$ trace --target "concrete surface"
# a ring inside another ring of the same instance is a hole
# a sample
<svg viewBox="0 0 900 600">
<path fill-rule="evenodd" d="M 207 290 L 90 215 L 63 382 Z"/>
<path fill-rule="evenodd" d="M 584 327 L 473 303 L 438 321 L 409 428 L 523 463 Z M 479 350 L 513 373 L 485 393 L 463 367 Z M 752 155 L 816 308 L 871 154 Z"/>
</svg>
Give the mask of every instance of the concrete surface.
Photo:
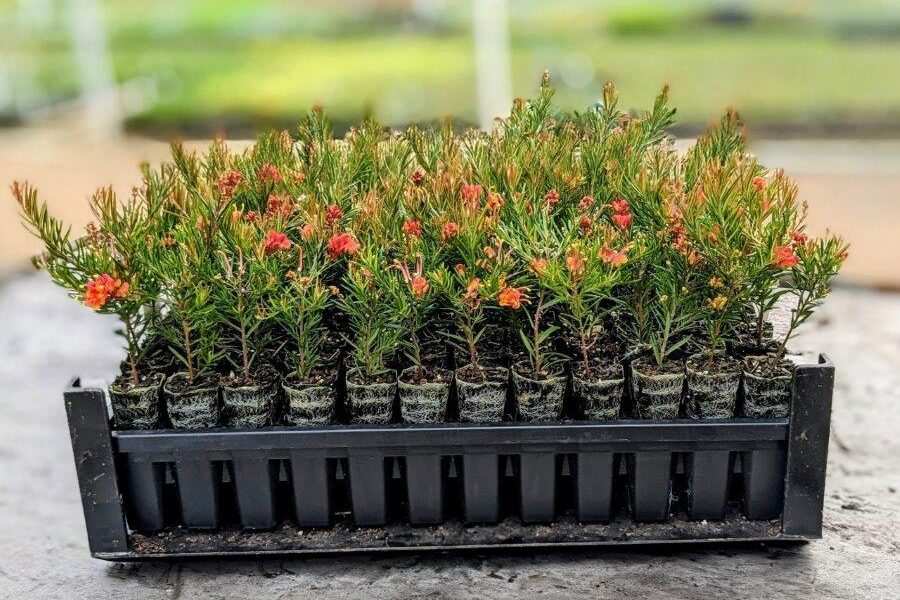
<svg viewBox="0 0 900 600">
<path fill-rule="evenodd" d="M 77 373 L 110 377 L 119 359 L 111 321 L 73 303 L 40 274 L 7 281 L 0 289 L 0 521 L 0 598 L 21 599 L 308 598 L 375 599 L 398 598 L 721 598 L 896 598 L 900 584 L 900 435 L 900 295 L 838 288 L 795 346 L 827 351 L 838 365 L 825 511 L 824 539 L 802 547 L 772 548 L 761 546 L 614 551 L 486 553 L 418 556 L 127 564 L 111 564 L 89 558 L 61 394 L 68 377 Z"/>
</svg>

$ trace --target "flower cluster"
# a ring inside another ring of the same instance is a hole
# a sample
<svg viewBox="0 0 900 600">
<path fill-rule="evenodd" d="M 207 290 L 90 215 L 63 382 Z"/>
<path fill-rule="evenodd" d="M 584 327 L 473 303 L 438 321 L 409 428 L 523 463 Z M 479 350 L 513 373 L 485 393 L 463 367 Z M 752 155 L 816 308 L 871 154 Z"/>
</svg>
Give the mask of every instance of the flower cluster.
<svg viewBox="0 0 900 600">
<path fill-rule="evenodd" d="M 133 383 L 149 348 L 162 344 L 190 377 L 217 374 L 252 381 L 261 362 L 273 360 L 305 379 L 331 357 L 324 348 L 346 348 L 353 365 L 369 378 L 404 361 L 422 369 L 433 357 L 428 348 L 449 339 L 475 371 L 498 358 L 497 346 L 523 355 L 535 376 L 550 373 L 568 358 L 589 378 L 599 363 L 616 360 L 625 347 L 649 348 L 659 363 L 686 351 L 721 352 L 748 339 L 764 350 L 764 316 L 787 293 L 798 300 L 791 331 L 820 303 L 846 254 L 846 246 L 834 236 L 815 239 L 805 232 L 805 214 L 793 184 L 782 172 L 765 170 L 745 149 L 741 124 L 731 111 L 687 153 L 677 153 L 665 131 L 673 116 L 664 90 L 648 113 L 629 115 L 617 109 L 615 90 L 607 85 L 600 108 L 578 115 L 558 115 L 552 104 L 552 90 L 545 79 L 537 98 L 516 103 L 509 117 L 498 121 L 492 130 L 457 133 L 451 126 L 389 134 L 371 119 L 336 141 L 327 117 L 317 108 L 302 120 L 295 140 L 282 133 L 265 134 L 248 150 L 236 154 L 219 140 L 204 154 L 192 154 L 175 145 L 171 162 L 147 171 L 132 197 L 122 203 L 104 189 L 91 200 L 97 220 L 84 238 L 73 239 L 26 185 L 12 187 L 26 224 L 47 244 L 40 261 L 54 279 L 91 308 L 119 315 L 125 326 Z"/>
</svg>

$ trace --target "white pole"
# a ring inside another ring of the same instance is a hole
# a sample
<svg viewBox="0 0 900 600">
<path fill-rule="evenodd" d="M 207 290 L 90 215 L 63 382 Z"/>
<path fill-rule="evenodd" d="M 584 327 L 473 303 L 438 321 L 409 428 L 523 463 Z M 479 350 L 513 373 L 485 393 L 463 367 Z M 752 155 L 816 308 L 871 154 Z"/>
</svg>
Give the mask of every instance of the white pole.
<svg viewBox="0 0 900 600">
<path fill-rule="evenodd" d="M 82 98 L 87 124 L 92 130 L 104 135 L 114 135 L 120 133 L 122 121 L 122 109 L 115 85 L 113 68 L 105 32 L 97 0 L 68 0 L 69 18 Z"/>
<path fill-rule="evenodd" d="M 495 117 L 508 115 L 512 103 L 509 25 L 507 5 L 507 0 L 473 0 L 473 22 L 476 68 L 476 83 L 478 118 L 482 128 L 490 128 Z"/>
</svg>

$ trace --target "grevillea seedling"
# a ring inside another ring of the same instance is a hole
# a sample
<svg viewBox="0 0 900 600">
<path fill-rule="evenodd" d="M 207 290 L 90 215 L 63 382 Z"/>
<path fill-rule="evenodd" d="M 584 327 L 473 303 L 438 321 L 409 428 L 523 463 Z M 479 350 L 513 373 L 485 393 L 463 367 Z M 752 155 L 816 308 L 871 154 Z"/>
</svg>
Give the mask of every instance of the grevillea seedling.
<svg viewBox="0 0 900 600">
<path fill-rule="evenodd" d="M 535 98 L 515 101 L 510 114 L 487 131 L 458 131 L 451 122 L 394 133 L 369 118 L 338 140 L 320 107 L 302 119 L 296 133 L 269 132 L 239 153 L 219 139 L 201 154 L 173 145 L 171 162 L 143 170 L 141 183 L 123 200 L 104 187 L 90 199 L 94 219 L 79 237 L 52 216 L 29 184 L 12 185 L 25 225 L 46 244 L 36 263 L 87 307 L 118 316 L 127 353 L 121 376 L 109 387 L 117 426 L 125 428 L 239 426 L 326 423 L 340 418 L 371 423 L 408 422 L 525 420 L 766 416 L 784 416 L 789 409 L 792 363 L 786 360 L 788 341 L 822 302 L 848 251 L 840 237 L 809 235 L 795 185 L 783 172 L 766 170 L 747 150 L 740 117 L 731 110 L 686 152 L 677 152 L 666 129 L 675 119 L 665 87 L 646 113 L 619 110 L 614 87 L 608 84 L 597 107 L 579 114 L 559 113 L 546 75 Z M 786 338 L 773 340 L 765 317 L 781 299 L 793 305 Z M 160 392 L 166 409 L 157 411 Z"/>
</svg>

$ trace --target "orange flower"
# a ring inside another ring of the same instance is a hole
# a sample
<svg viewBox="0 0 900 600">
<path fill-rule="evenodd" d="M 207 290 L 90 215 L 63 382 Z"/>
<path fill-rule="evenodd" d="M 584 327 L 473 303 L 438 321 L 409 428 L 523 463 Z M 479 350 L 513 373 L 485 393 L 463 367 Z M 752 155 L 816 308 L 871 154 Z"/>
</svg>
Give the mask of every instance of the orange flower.
<svg viewBox="0 0 900 600">
<path fill-rule="evenodd" d="M 544 200 L 548 210 L 553 210 L 558 203 L 560 199 L 558 192 L 554 189 L 550 189 L 545 195 Z"/>
<path fill-rule="evenodd" d="M 592 223 L 591 218 L 585 215 L 581 217 L 579 224 L 582 231 L 586 233 L 591 229 Z"/>
<path fill-rule="evenodd" d="M 808 241 L 808 237 L 805 233 L 797 231 L 791 232 L 791 237 L 794 244 L 800 246 L 805 245 Z"/>
<path fill-rule="evenodd" d="M 579 249 L 573 246 L 570 250 L 566 258 L 566 263 L 567 267 L 574 277 L 580 277 L 583 273 L 586 265 L 586 261 Z"/>
<path fill-rule="evenodd" d="M 752 179 L 752 184 L 756 191 L 761 193 L 767 186 L 767 182 L 765 178 L 761 176 L 757 176 Z"/>
<path fill-rule="evenodd" d="M 269 163 L 264 163 L 259 169 L 257 174 L 258 178 L 261 182 L 270 182 L 277 183 L 283 181 L 283 177 L 280 171 L 276 166 Z"/>
<path fill-rule="evenodd" d="M 126 297 L 130 288 L 129 284 L 113 277 L 107 274 L 101 274 L 87 283 L 84 298 L 84 303 L 89 307 L 93 309 L 99 309 L 103 307 L 109 299 L 114 298 L 120 299 Z"/>
<path fill-rule="evenodd" d="M 548 261 L 542 258 L 538 258 L 531 261 L 530 265 L 532 270 L 535 274 L 540 276 L 545 273 L 548 265 Z"/>
<path fill-rule="evenodd" d="M 522 306 L 522 302 L 526 299 L 525 294 L 526 288 L 522 287 L 516 288 L 505 284 L 498 294 L 498 306 L 510 308 L 516 310 Z"/>
<path fill-rule="evenodd" d="M 460 191 L 462 199 L 465 205 L 473 209 L 477 204 L 482 194 L 482 186 L 478 184 L 463 184 Z"/>
<path fill-rule="evenodd" d="M 457 275 L 461 277 L 465 275 L 466 273 L 466 266 L 461 263 L 457 263 L 454 268 L 455 271 Z"/>
<path fill-rule="evenodd" d="M 498 211 L 502 208 L 504 204 L 504 200 L 500 194 L 495 192 L 489 192 L 486 203 L 488 210 L 494 212 Z"/>
<path fill-rule="evenodd" d="M 601 261 L 614 267 L 619 267 L 627 263 L 628 259 L 626 250 L 618 251 L 605 246 L 600 250 Z"/>
<path fill-rule="evenodd" d="M 413 294 L 416 298 L 422 298 L 429 290 L 430 286 L 427 280 L 422 276 L 417 274 L 412 277 L 410 284 L 412 288 Z"/>
<path fill-rule="evenodd" d="M 301 239 L 307 242 L 311 240 L 314 236 L 316 232 L 316 227 L 314 223 L 310 222 L 302 226 L 301 231 Z"/>
<path fill-rule="evenodd" d="M 325 211 L 325 220 L 327 226 L 331 226 L 342 218 L 343 214 L 342 210 L 337 205 L 333 204 L 327 207 Z"/>
<path fill-rule="evenodd" d="M 443 227 L 441 233 L 441 238 L 442 242 L 446 242 L 455 237 L 459 233 L 459 229 L 458 225 L 454 222 L 447 222 Z"/>
<path fill-rule="evenodd" d="M 687 258 L 688 264 L 692 266 L 699 262 L 701 258 L 699 254 L 696 250 L 692 250 L 688 253 Z"/>
<path fill-rule="evenodd" d="M 264 243 L 264 250 L 266 255 L 270 255 L 280 251 L 281 250 L 289 250 L 293 246 L 291 242 L 284 233 L 268 230 Z"/>
<path fill-rule="evenodd" d="M 709 299 L 710 307 L 714 310 L 723 310 L 726 304 L 727 304 L 728 298 L 721 295 L 719 295 L 714 298 Z"/>
<path fill-rule="evenodd" d="M 227 197 L 231 197 L 237 188 L 243 180 L 242 175 L 237 171 L 231 170 L 222 176 L 221 176 L 217 182 L 217 186 L 222 196 Z"/>
<path fill-rule="evenodd" d="M 338 258 L 343 255 L 347 255 L 352 256 L 357 252 L 360 246 L 358 241 L 349 233 L 342 233 L 332 236 L 327 245 L 327 252 L 328 258 L 333 260 Z"/>
<path fill-rule="evenodd" d="M 779 246 L 774 249 L 772 263 L 775 267 L 782 268 L 790 268 L 795 266 L 799 263 L 799 259 L 794 252 L 793 248 L 789 246 Z"/>
<path fill-rule="evenodd" d="M 581 200 L 579 204 L 580 211 L 587 211 L 593 205 L 594 199 L 591 195 L 585 195 Z"/>
<path fill-rule="evenodd" d="M 424 178 L 424 174 L 419 170 L 417 170 L 412 173 L 410 178 L 413 184 L 417 186 L 421 185 Z"/>
<path fill-rule="evenodd" d="M 250 210 L 252 211 L 247 211 L 244 215 L 245 220 L 251 223 L 255 223 L 258 219 L 258 213 L 255 211 Z"/>
<path fill-rule="evenodd" d="M 231 222 L 235 225 L 241 221 L 243 214 L 241 210 L 236 209 L 232 211 L 231 218 Z"/>
<path fill-rule="evenodd" d="M 422 228 L 421 224 L 418 220 L 414 219 L 409 219 L 404 222 L 402 228 L 403 232 L 409 236 L 417 238 L 422 238 Z"/>
<path fill-rule="evenodd" d="M 466 290 L 464 294 L 464 299 L 471 301 L 477 300 L 479 296 L 479 289 L 481 282 L 480 278 L 475 277 L 467 285 Z"/>
<path fill-rule="evenodd" d="M 708 240 L 714 244 L 718 243 L 719 239 L 719 236 L 721 232 L 721 227 L 717 224 L 712 227 L 711 231 L 707 233 Z"/>
</svg>

